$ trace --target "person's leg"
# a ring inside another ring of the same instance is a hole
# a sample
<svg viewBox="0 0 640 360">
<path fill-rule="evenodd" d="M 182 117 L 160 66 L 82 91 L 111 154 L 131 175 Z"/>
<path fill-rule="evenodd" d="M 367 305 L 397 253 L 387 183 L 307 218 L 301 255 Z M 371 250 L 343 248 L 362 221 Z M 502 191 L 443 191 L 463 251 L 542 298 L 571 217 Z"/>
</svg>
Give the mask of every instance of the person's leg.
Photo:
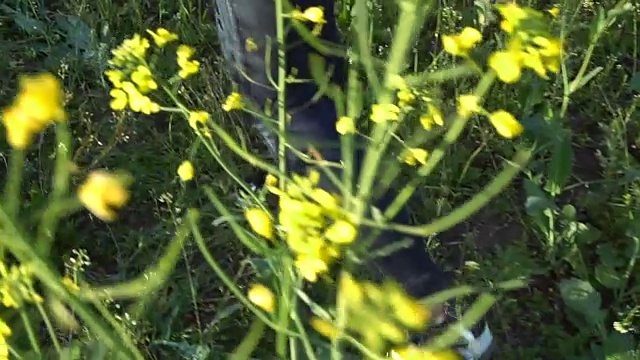
<svg viewBox="0 0 640 360">
<path fill-rule="evenodd" d="M 260 106 L 277 102 L 276 90 L 270 84 L 270 79 L 277 79 L 277 47 L 275 42 L 276 26 L 274 0 L 218 0 L 213 2 L 217 10 L 217 21 L 222 50 L 232 75 L 243 96 Z M 322 158 L 331 161 L 339 161 L 341 156 L 339 148 L 339 135 L 335 128 L 337 117 L 335 105 L 329 98 L 324 97 L 311 102 L 318 89 L 314 82 L 289 83 L 286 90 L 287 110 L 292 116 L 286 134 L 295 138 L 296 148 L 304 152 L 311 143 L 319 151 Z M 410 246 L 384 257 L 376 258 L 375 264 L 383 274 L 399 282 L 410 296 L 422 298 L 444 289 L 452 282 L 450 276 L 436 266 L 426 251 L 423 238 L 410 237 L 412 241 Z M 293 30 L 286 41 L 294 46 L 287 46 L 286 57 L 288 70 L 296 69 L 298 78 L 310 78 L 308 62 L 308 55 L 315 51 L 301 40 Z M 324 8 L 327 21 L 320 36 L 323 40 L 340 43 L 341 37 L 334 16 L 334 0 L 298 0 L 291 3 L 303 10 L 310 6 L 320 6 Z M 334 66 L 337 72 L 333 78 L 334 83 L 344 87 L 346 62 L 340 58 L 326 58 L 326 62 Z M 391 231 L 385 231 L 377 238 L 374 246 L 382 247 L 407 238 L 409 236 Z M 384 211 L 394 197 L 394 191 L 390 190 L 386 195 L 374 200 L 377 207 Z M 406 224 L 410 222 L 408 211 L 404 207 L 393 221 Z M 257 51 L 247 51 L 245 44 L 248 39 L 259 47 Z M 275 144 L 274 135 L 264 128 L 265 137 Z M 324 178 L 320 185 L 329 190 L 333 185 Z M 292 165 L 295 171 L 305 171 L 299 162 Z M 356 169 L 358 169 L 360 156 L 356 154 Z M 272 52 L 265 57 L 265 50 L 269 47 Z M 334 142 L 336 146 L 327 146 L 326 142 Z"/>
</svg>

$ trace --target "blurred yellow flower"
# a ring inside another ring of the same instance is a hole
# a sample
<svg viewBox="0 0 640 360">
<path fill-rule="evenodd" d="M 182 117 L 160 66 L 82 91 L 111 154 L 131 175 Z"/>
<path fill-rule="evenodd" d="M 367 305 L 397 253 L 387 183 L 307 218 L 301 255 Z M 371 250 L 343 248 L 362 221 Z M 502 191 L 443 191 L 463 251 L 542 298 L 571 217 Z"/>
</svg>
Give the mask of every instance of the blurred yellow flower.
<svg viewBox="0 0 640 360">
<path fill-rule="evenodd" d="M 325 237 L 330 241 L 334 243 L 343 245 L 346 244 L 350 244 L 356 239 L 357 235 L 357 230 L 355 226 L 349 222 L 344 220 L 336 220 L 332 225 L 328 227 L 325 233 Z"/>
<path fill-rule="evenodd" d="M 112 89 L 110 92 L 112 99 L 110 103 L 110 107 L 114 110 L 118 111 L 123 110 L 125 109 L 128 103 L 128 96 L 126 92 L 120 89 Z"/>
<path fill-rule="evenodd" d="M 295 263 L 296 268 L 300 271 L 300 273 L 307 281 L 312 282 L 316 282 L 319 274 L 327 273 L 328 269 L 328 264 L 326 260 L 320 257 L 312 256 L 302 254 L 297 256 Z"/>
<path fill-rule="evenodd" d="M 402 89 L 397 92 L 397 95 L 400 107 L 408 106 L 409 105 L 414 101 L 416 97 L 414 93 L 409 89 Z"/>
<path fill-rule="evenodd" d="M 316 24 L 323 24 L 327 22 L 324 16 L 324 11 L 323 7 L 313 6 L 306 9 L 302 12 L 299 10 L 293 10 L 291 15 L 296 20 L 305 22 L 307 21 Z"/>
<path fill-rule="evenodd" d="M 394 104 L 372 104 L 372 111 L 370 117 L 371 120 L 376 123 L 379 123 L 387 121 L 395 121 L 399 120 L 399 115 L 400 111 L 399 107 Z"/>
<path fill-rule="evenodd" d="M 271 217 L 267 212 L 262 209 L 258 208 L 251 208 L 246 210 L 245 211 L 245 216 L 252 230 L 257 234 L 261 236 L 270 240 L 274 239 L 273 221 Z"/>
<path fill-rule="evenodd" d="M 233 110 L 242 109 L 243 107 L 242 95 L 240 93 L 236 92 L 232 92 L 226 99 L 223 105 L 222 104 L 222 109 L 226 112 L 232 111 Z"/>
<path fill-rule="evenodd" d="M 470 50 L 474 48 L 482 39 L 482 34 L 477 29 L 470 27 L 465 27 L 462 32 L 456 35 L 446 35 L 442 37 L 443 46 L 445 51 L 450 54 L 456 56 L 467 56 Z"/>
<path fill-rule="evenodd" d="M 355 133 L 356 128 L 355 127 L 355 123 L 353 119 L 353 118 L 345 116 L 341 116 L 336 123 L 336 130 L 342 135 L 350 134 Z"/>
<path fill-rule="evenodd" d="M 30 145 L 33 137 L 42 131 L 53 122 L 66 120 L 66 114 L 63 107 L 64 93 L 60 82 L 54 75 L 47 73 L 21 76 L 19 80 L 19 91 L 12 105 L 2 111 L 2 121 L 6 129 L 8 142 L 13 148 L 24 149 Z"/>
<path fill-rule="evenodd" d="M 113 110 L 119 110 L 124 108 L 128 104 L 131 110 L 135 112 L 140 112 L 147 115 L 159 112 L 160 108 L 159 104 L 155 103 L 147 96 L 143 95 L 133 83 L 125 80 L 122 84 L 122 89 L 127 95 L 125 104 L 125 99 L 119 89 L 115 89 L 111 93 L 113 99 L 111 105 Z"/>
<path fill-rule="evenodd" d="M 501 25 L 502 30 L 508 33 L 513 33 L 520 25 L 521 21 L 527 19 L 529 15 L 526 10 L 514 3 L 507 4 L 496 5 L 496 8 L 503 18 L 500 25 Z"/>
<path fill-rule="evenodd" d="M 427 106 L 427 112 L 420 117 L 420 121 L 424 129 L 428 131 L 432 129 L 434 124 L 440 126 L 444 126 L 444 121 L 443 116 L 439 109 L 434 105 L 429 103 Z"/>
<path fill-rule="evenodd" d="M 177 170 L 177 173 L 181 180 L 185 182 L 192 180 L 194 176 L 195 172 L 194 165 L 190 162 L 192 161 L 184 160 L 179 166 Z"/>
<path fill-rule="evenodd" d="M 267 174 L 265 178 L 265 185 L 268 187 L 273 187 L 277 186 L 278 182 L 278 178 L 275 176 L 271 174 Z"/>
<path fill-rule="evenodd" d="M 552 17 L 557 18 L 560 13 L 560 8 L 556 5 L 553 6 L 553 7 L 547 10 L 547 11 Z"/>
<path fill-rule="evenodd" d="M 119 67 L 124 66 L 130 63 L 138 63 L 146 58 L 146 54 L 147 50 L 150 46 L 149 40 L 140 36 L 139 34 L 134 34 L 132 38 L 125 39 L 120 46 L 112 50 L 112 58 L 107 62 L 111 65 L 117 66 Z"/>
<path fill-rule="evenodd" d="M 120 70 L 116 70 L 112 69 L 113 70 L 106 70 L 104 74 L 107 76 L 108 80 L 112 83 L 113 87 L 117 88 L 121 88 L 122 86 L 122 82 L 125 77 L 125 76 L 124 72 Z"/>
<path fill-rule="evenodd" d="M 524 127 L 517 121 L 513 115 L 506 111 L 502 110 L 499 110 L 494 112 L 489 115 L 489 120 L 496 130 L 498 134 L 506 138 L 511 139 L 516 137 L 524 131 Z"/>
<path fill-rule="evenodd" d="M 490 55 L 488 62 L 489 62 L 489 67 L 495 71 L 499 79 L 504 82 L 509 84 L 517 82 L 520 79 L 522 71 L 522 58 L 519 52 L 513 51 L 498 51 Z"/>
<path fill-rule="evenodd" d="M 143 94 L 147 93 L 148 91 L 155 90 L 159 87 L 153 78 L 151 71 L 149 68 L 143 65 L 139 65 L 136 69 L 131 75 L 132 82 L 136 84 L 139 92 Z"/>
<path fill-rule="evenodd" d="M 178 75 L 182 78 L 185 79 L 190 76 L 197 73 L 200 65 L 199 61 L 191 60 L 191 57 L 195 54 L 195 50 L 193 48 L 183 44 L 178 47 L 177 52 L 177 61 L 180 68 Z"/>
<path fill-rule="evenodd" d="M 83 205 L 96 216 L 105 221 L 113 221 L 116 217 L 116 213 L 113 209 L 118 209 L 124 206 L 129 199 L 129 194 L 124 184 L 118 177 L 103 170 L 91 172 L 88 177 L 78 190 L 78 198 Z"/>
<path fill-rule="evenodd" d="M 170 32 L 164 28 L 159 28 L 154 32 L 150 30 L 147 30 L 147 33 L 151 35 L 154 41 L 158 47 L 162 48 L 168 43 L 178 40 L 178 35 Z"/>
<path fill-rule="evenodd" d="M 12 335 L 12 331 L 10 327 L 6 323 L 4 320 L 0 319 L 0 360 L 9 360 L 9 347 L 6 338 Z"/>
<path fill-rule="evenodd" d="M 426 150 L 419 148 L 410 148 L 405 151 L 403 158 L 402 156 L 402 161 L 410 166 L 414 166 L 420 164 L 425 164 L 427 160 L 428 154 Z"/>
<path fill-rule="evenodd" d="M 330 323 L 320 318 L 313 316 L 310 321 L 310 324 L 313 329 L 321 335 L 327 338 L 332 339 L 338 336 L 338 330 Z"/>
<path fill-rule="evenodd" d="M 265 286 L 260 284 L 254 284 L 249 288 L 248 293 L 248 297 L 249 301 L 268 313 L 274 312 L 275 308 L 275 297 L 272 291 Z"/>
<path fill-rule="evenodd" d="M 204 111 L 190 111 L 188 121 L 190 126 L 194 129 L 198 130 L 198 124 L 206 124 L 211 116 L 206 112 Z"/>
<path fill-rule="evenodd" d="M 479 102 L 479 98 L 474 95 L 466 94 L 468 95 L 462 95 L 458 97 L 458 106 L 457 110 L 460 115 L 465 117 L 469 116 L 474 113 L 478 112 L 480 109 Z"/>
</svg>

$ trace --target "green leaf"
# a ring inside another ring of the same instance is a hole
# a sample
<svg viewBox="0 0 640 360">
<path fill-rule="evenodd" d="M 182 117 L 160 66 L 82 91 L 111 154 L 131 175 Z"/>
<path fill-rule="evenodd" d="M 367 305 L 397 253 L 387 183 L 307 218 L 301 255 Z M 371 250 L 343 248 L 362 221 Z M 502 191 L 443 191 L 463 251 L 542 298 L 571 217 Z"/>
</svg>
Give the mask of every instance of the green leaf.
<svg viewBox="0 0 640 360">
<path fill-rule="evenodd" d="M 561 281 L 559 285 L 561 295 L 564 302 L 568 308 L 584 316 L 584 319 L 593 324 L 597 318 L 595 314 L 599 313 L 601 305 L 601 296 L 593 287 L 589 282 L 579 279 L 574 278 Z"/>
<path fill-rule="evenodd" d="M 554 146 L 552 158 L 548 170 L 548 181 L 545 190 L 549 192 L 552 196 L 556 196 L 560 194 L 571 176 L 572 171 L 573 155 L 574 157 L 571 141 L 571 136 L 567 134 L 560 141 L 555 143 Z"/>
<path fill-rule="evenodd" d="M 597 281 L 606 287 L 610 289 L 618 289 L 624 287 L 625 283 L 624 279 L 620 276 L 614 268 L 604 263 L 601 263 L 596 266 L 595 271 L 595 277 Z"/>
</svg>

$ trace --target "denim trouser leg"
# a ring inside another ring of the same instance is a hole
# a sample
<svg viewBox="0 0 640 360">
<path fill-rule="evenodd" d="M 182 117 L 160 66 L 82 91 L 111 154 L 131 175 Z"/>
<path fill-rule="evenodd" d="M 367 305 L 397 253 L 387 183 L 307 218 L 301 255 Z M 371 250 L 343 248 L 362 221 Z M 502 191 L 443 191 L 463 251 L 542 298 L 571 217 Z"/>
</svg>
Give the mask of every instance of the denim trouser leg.
<svg viewBox="0 0 640 360">
<path fill-rule="evenodd" d="M 232 75 L 244 97 L 261 106 L 270 103 L 276 104 L 277 95 L 275 90 L 270 84 L 269 78 L 277 79 L 277 54 L 275 8 L 273 0 L 214 0 L 222 50 Z M 287 109 L 291 116 L 286 135 L 295 139 L 294 146 L 304 152 L 313 143 L 324 160 L 340 161 L 340 149 L 336 146 L 327 146 L 327 142 L 339 143 L 339 136 L 335 127 L 337 116 L 335 106 L 331 99 L 324 97 L 311 102 L 318 89 L 314 82 L 288 84 L 286 89 Z M 424 247 L 424 239 L 386 230 L 375 240 L 374 247 L 383 247 L 408 238 L 412 240 L 411 246 L 374 260 L 375 264 L 385 276 L 389 276 L 401 283 L 410 296 L 423 297 L 445 288 L 450 282 L 449 276 L 435 265 Z M 296 69 L 298 78 L 310 79 L 308 57 L 314 50 L 300 39 L 292 29 L 288 35 L 286 57 L 288 70 Z M 334 16 L 334 0 L 298 0 L 290 2 L 303 10 L 310 6 L 323 6 L 327 20 L 321 35 L 322 40 L 340 43 L 341 38 Z M 339 85 L 345 85 L 345 60 L 338 58 L 325 58 L 326 63 L 335 67 L 332 80 Z M 375 200 L 375 205 L 382 210 L 388 206 L 396 193 L 390 189 L 387 194 Z M 405 207 L 395 218 L 395 222 L 407 224 L 410 219 Z M 257 51 L 247 51 L 245 45 L 248 38 L 259 46 Z M 297 162 L 292 162 L 290 168 L 301 173 L 306 169 Z M 266 138 L 275 144 L 275 135 L 262 128 Z M 333 185 L 326 178 L 320 184 L 329 191 Z M 356 169 L 360 168 L 361 153 L 356 155 Z M 271 41 L 271 53 L 265 56 L 265 50 Z M 270 58 L 270 69 L 265 60 Z"/>
</svg>

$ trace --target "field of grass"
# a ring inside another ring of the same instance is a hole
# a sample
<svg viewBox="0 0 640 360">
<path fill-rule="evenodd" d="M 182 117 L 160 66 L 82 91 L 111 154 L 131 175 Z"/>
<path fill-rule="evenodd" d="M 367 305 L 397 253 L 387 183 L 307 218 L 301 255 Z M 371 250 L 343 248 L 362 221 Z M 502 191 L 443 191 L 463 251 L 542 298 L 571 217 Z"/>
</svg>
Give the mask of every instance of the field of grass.
<svg viewBox="0 0 640 360">
<path fill-rule="evenodd" d="M 564 0 L 559 3 L 560 15 L 551 28 L 565 40 L 564 69 L 547 80 L 528 75 L 516 85 L 495 85 L 484 104 L 491 109 L 503 108 L 517 115 L 525 126 L 541 119 L 552 123 L 555 130 L 536 133 L 535 125 L 527 128 L 541 144 L 530 164 L 502 194 L 462 224 L 429 238 L 428 249 L 442 264 L 458 273 L 461 284 L 492 285 L 512 279 L 532 280 L 526 288 L 501 293 L 488 315 L 499 344 L 496 359 L 640 359 L 640 268 L 635 262 L 640 253 L 640 86 L 640 5 L 630 5 L 618 14 L 607 12 L 625 2 Z M 199 208 L 201 229 L 209 249 L 226 273 L 243 286 L 252 281 L 255 263 L 199 187 L 207 185 L 240 217 L 238 190 L 224 166 L 248 178 L 257 170 L 222 145 L 219 149 L 224 167 L 198 146 L 192 130 L 181 116 L 164 113 L 149 116 L 109 109 L 110 87 L 104 75 L 111 50 L 130 35 L 161 26 L 179 34 L 182 42 L 193 46 L 202 65 L 200 74 L 181 95 L 187 104 L 208 111 L 216 123 L 232 133 L 250 153 L 264 154 L 263 146 L 248 125 L 220 108 L 232 88 L 222 66 L 212 12 L 205 0 L 145 1 L 119 0 L 6 0 L 0 6 L 0 106 L 8 105 L 14 97 L 19 74 L 48 71 L 63 80 L 73 142 L 71 157 L 78 169 L 70 178 L 74 188 L 94 169 L 124 170 L 134 176 L 130 201 L 113 223 L 105 223 L 83 210 L 59 223 L 49 262 L 62 273 L 98 286 L 136 278 L 156 262 L 173 239 L 187 208 Z M 148 359 L 218 359 L 235 348 L 251 327 L 251 315 L 215 274 L 195 244 L 187 241 L 167 282 L 143 302 L 127 300 L 104 301 L 104 311 L 112 313 Z M 515 151 L 513 143 L 497 137 L 484 119 L 474 118 L 460 140 L 451 146 L 439 167 L 419 189 L 410 209 L 416 221 L 422 224 L 462 204 L 493 178 Z M 493 21 L 486 1 L 442 1 L 430 18 L 412 53 L 415 71 L 448 68 L 456 60 L 440 51 L 439 36 L 459 31 L 464 26 Z M 24 227 L 31 228 L 47 201 L 57 150 L 53 128 L 38 137 L 26 155 L 22 193 Z M 382 56 L 386 54 L 395 20 L 394 1 L 374 1 L 372 15 L 376 24 L 372 40 Z M 57 309 L 57 339 L 64 347 L 79 344 L 99 355 L 102 337 L 83 328 L 70 328 Z M 19 313 L 3 308 L 0 315 L 14 330 L 8 342 L 27 359 L 41 356 L 23 351 L 31 346 Z M 197 165 L 196 179 L 188 184 L 180 181 L 175 171 L 185 158 Z M 457 95 L 474 85 L 463 80 L 441 89 L 451 108 Z M 46 327 L 33 309 L 35 337 L 42 339 L 43 354 L 51 346 Z M 9 168 L 10 147 L 0 139 L 0 183 L 4 184 Z M 521 3 L 542 11 L 555 4 L 532 0 Z M 253 354 L 258 359 L 272 358 L 266 348 Z M 580 73 L 585 82 L 570 83 Z M 576 88 L 567 102 L 567 87 Z M 487 29 L 488 41 L 499 41 Z"/>
</svg>

